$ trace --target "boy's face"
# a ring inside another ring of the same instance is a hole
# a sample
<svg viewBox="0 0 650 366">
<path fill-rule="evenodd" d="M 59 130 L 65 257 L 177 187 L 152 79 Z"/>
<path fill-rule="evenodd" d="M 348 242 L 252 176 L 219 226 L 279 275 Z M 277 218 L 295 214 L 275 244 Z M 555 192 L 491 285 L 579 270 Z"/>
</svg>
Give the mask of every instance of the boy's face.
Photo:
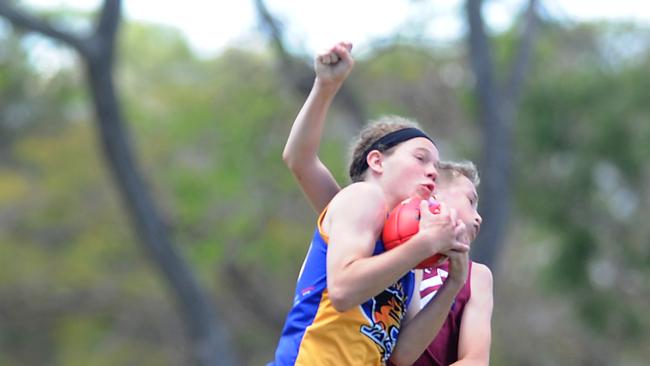
<svg viewBox="0 0 650 366">
<path fill-rule="evenodd" d="M 477 210 L 478 204 L 478 195 L 475 187 L 471 181 L 465 176 L 457 176 L 450 180 L 439 183 L 436 196 L 438 199 L 457 211 L 458 218 L 462 220 L 465 224 L 467 229 L 469 244 L 475 239 L 479 232 L 482 219 Z"/>
<path fill-rule="evenodd" d="M 385 155 L 381 167 L 383 178 L 391 192 L 401 201 L 402 200 L 416 195 L 424 198 L 429 197 L 435 188 L 435 181 L 438 174 L 436 168 L 439 158 L 439 154 L 437 149 L 430 140 L 423 138 L 415 138 L 399 144 L 392 153 Z"/>
</svg>

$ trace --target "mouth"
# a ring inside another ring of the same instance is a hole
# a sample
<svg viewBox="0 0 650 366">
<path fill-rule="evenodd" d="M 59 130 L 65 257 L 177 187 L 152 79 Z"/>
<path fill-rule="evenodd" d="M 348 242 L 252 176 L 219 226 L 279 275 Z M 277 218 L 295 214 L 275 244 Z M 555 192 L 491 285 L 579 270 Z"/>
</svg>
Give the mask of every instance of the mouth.
<svg viewBox="0 0 650 366">
<path fill-rule="evenodd" d="M 473 240 L 477 237 L 480 231 L 480 225 L 476 224 L 473 225 L 474 231 Z"/>
<path fill-rule="evenodd" d="M 431 196 L 435 190 L 435 184 L 431 183 L 426 183 L 428 184 L 422 184 L 421 186 L 422 188 L 425 192 L 427 197 Z"/>
</svg>

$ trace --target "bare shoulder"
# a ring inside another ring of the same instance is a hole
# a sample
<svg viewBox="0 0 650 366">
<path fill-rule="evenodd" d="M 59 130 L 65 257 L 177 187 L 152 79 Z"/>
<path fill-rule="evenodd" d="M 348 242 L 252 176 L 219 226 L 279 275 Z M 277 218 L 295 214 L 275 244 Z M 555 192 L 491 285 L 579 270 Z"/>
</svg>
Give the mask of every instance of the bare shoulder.
<svg viewBox="0 0 650 366">
<path fill-rule="evenodd" d="M 477 262 L 473 262 L 472 266 L 471 277 L 471 285 L 473 293 L 478 292 L 491 294 L 493 286 L 493 278 L 491 270 L 485 265 Z"/>
<path fill-rule="evenodd" d="M 386 214 L 386 208 L 385 197 L 381 188 L 374 184 L 363 182 L 358 182 L 347 186 L 338 193 L 331 201 L 324 222 L 327 229 L 335 217 L 362 227 L 369 227 L 374 231 L 379 230 L 383 225 Z"/>
<path fill-rule="evenodd" d="M 385 198 L 381 188 L 374 184 L 363 182 L 358 182 L 349 185 L 342 189 L 333 199 L 330 204 L 330 210 L 344 207 L 346 210 L 352 208 L 361 208 L 371 210 L 376 210 L 385 206 Z"/>
</svg>

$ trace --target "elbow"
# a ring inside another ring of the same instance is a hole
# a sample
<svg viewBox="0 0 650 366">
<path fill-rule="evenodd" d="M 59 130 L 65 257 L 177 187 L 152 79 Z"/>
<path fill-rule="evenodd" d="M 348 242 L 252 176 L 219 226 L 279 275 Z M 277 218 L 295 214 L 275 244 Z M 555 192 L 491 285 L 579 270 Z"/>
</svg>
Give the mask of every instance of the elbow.
<svg viewBox="0 0 650 366">
<path fill-rule="evenodd" d="M 301 165 L 302 161 L 296 156 L 295 152 L 291 152 L 285 147 L 282 154 L 282 159 L 286 167 L 296 176 L 301 170 Z"/>
<path fill-rule="evenodd" d="M 295 164 L 295 160 L 292 155 L 288 150 L 286 147 L 285 148 L 282 153 L 282 159 L 285 165 L 291 169 Z"/>
<path fill-rule="evenodd" d="M 412 365 L 415 361 L 416 360 L 406 359 L 404 356 L 399 350 L 395 350 L 392 354 L 389 361 L 387 365 L 394 366 L 405 366 Z"/>
<path fill-rule="evenodd" d="M 339 286 L 328 286 L 328 295 L 331 303 L 335 310 L 339 312 L 344 312 L 351 309 L 355 305 L 350 297 L 346 292 L 346 291 Z"/>
</svg>

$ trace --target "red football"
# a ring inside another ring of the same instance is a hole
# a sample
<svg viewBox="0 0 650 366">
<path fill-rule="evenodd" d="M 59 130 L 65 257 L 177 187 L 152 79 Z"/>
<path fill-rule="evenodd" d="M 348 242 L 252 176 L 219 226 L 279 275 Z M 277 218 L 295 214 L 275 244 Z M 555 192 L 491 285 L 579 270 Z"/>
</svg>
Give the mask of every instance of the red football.
<svg viewBox="0 0 650 366">
<path fill-rule="evenodd" d="M 419 231 L 420 207 L 421 198 L 410 198 L 403 201 L 391 210 L 385 222 L 382 234 L 382 239 L 386 250 L 392 249 L 404 243 Z M 420 269 L 434 267 L 438 265 L 443 256 L 442 254 L 435 254 L 417 265 L 416 268 Z M 440 204 L 435 201 L 430 201 L 429 208 L 432 213 L 436 214 L 440 212 Z"/>
</svg>

